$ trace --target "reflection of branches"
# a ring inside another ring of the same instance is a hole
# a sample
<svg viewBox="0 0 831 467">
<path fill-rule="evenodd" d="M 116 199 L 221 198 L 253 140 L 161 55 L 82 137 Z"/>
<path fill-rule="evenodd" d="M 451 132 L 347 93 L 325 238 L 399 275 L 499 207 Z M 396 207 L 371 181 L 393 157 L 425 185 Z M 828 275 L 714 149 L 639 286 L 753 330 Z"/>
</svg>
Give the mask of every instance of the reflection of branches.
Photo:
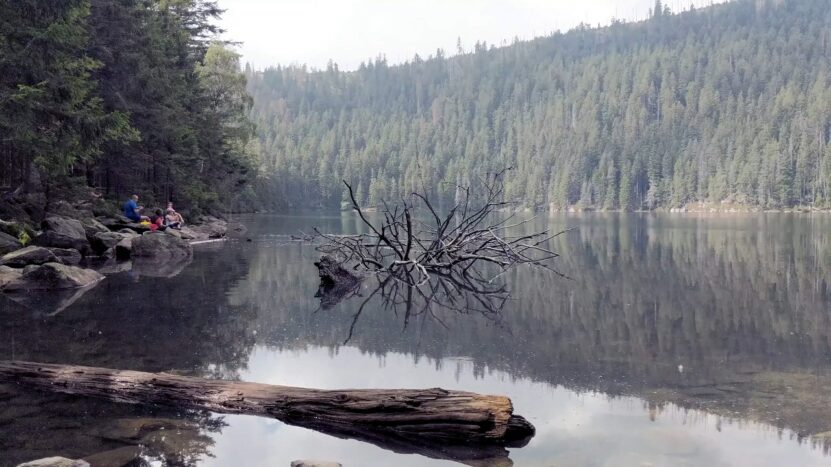
<svg viewBox="0 0 831 467">
<path fill-rule="evenodd" d="M 479 314 L 495 322 L 499 320 L 501 311 L 510 296 L 504 285 L 497 285 L 476 269 L 470 269 L 464 274 L 434 274 L 428 280 L 416 284 L 392 274 L 385 274 L 379 278 L 376 286 L 370 294 L 364 298 L 354 314 L 344 344 L 351 340 L 358 322 L 368 303 L 377 296 L 383 308 L 392 310 L 397 316 L 403 316 L 405 328 L 413 318 L 427 316 L 447 328 L 439 312 L 451 312 L 463 314 Z M 322 284 L 316 296 L 321 298 L 321 307 L 327 309 L 344 300 L 359 295 L 360 287 L 333 287 Z"/>
</svg>

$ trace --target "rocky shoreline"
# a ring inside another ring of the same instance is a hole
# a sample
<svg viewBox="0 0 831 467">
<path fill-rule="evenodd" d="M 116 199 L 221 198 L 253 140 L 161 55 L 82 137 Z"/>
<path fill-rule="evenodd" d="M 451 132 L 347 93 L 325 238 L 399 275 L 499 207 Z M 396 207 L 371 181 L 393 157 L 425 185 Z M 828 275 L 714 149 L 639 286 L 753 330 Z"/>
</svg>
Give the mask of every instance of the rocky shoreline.
<svg viewBox="0 0 831 467">
<path fill-rule="evenodd" d="M 192 244 L 211 239 L 222 239 L 227 235 L 228 227 L 226 221 L 213 217 L 203 217 L 198 224 L 184 227 L 180 230 L 150 231 L 148 227 L 120 216 L 74 218 L 51 214 L 47 214 L 36 231 L 20 223 L 0 220 L 0 291 L 7 294 L 17 294 L 35 291 L 64 291 L 89 288 L 102 281 L 107 273 L 125 270 L 124 263 L 130 260 L 141 261 L 152 261 L 152 267 L 160 270 L 187 260 L 192 256 Z"/>
</svg>

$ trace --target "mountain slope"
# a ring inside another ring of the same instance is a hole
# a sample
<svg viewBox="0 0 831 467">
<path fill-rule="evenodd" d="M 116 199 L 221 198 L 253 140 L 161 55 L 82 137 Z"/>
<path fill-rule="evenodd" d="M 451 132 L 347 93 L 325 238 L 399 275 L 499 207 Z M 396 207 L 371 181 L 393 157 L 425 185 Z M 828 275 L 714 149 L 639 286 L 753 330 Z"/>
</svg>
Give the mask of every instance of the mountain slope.
<svg viewBox="0 0 831 467">
<path fill-rule="evenodd" d="M 530 205 L 563 208 L 574 205 L 604 209 L 645 209 L 680 206 L 694 201 L 729 202 L 769 207 L 831 204 L 831 28 L 831 11 L 824 0 L 737 0 L 730 3 L 673 15 L 665 8 L 647 21 L 595 29 L 583 28 L 498 49 L 480 43 L 474 51 L 446 59 L 440 50 L 435 57 L 390 67 L 382 58 L 353 72 L 341 72 L 333 65 L 323 72 L 294 67 L 249 71 L 249 89 L 256 102 L 252 114 L 259 127 L 260 150 L 270 178 L 260 187 L 274 206 L 340 206 L 342 177 L 356 186 L 362 202 L 371 203 L 400 196 L 424 186 L 443 201 L 451 203 L 456 187 L 485 172 L 508 166 L 515 167 L 507 181 L 507 196 Z"/>
</svg>

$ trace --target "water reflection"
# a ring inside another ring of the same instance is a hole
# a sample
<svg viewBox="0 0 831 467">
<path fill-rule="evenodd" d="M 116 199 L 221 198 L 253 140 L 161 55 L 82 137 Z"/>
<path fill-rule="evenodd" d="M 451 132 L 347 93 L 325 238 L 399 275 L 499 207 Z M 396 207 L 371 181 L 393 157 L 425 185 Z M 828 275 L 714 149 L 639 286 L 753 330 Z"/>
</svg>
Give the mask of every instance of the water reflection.
<svg viewBox="0 0 831 467">
<path fill-rule="evenodd" d="M 518 412 L 528 415 L 539 431 L 527 447 L 511 451 L 513 466 L 631 466 L 654 465 L 690 466 L 767 465 L 821 465 L 826 462 L 821 452 L 806 446 L 800 449 L 787 432 L 781 432 L 767 425 L 737 421 L 671 405 L 652 410 L 640 399 L 632 397 L 614 397 L 594 392 L 575 392 L 562 387 L 515 377 L 505 372 L 489 369 L 477 376 L 469 359 L 451 358 L 438 361 L 395 352 L 373 355 L 352 347 L 343 347 L 335 351 L 324 347 L 308 347 L 302 350 L 283 351 L 261 348 L 256 349 L 242 377 L 264 382 L 332 388 L 339 387 L 417 386 L 428 387 L 439 385 L 450 388 L 510 394 Z M 323 435 L 300 431 L 282 425 L 229 417 L 229 425 L 218 440 L 208 465 L 229 465 L 231 458 L 249 466 L 288 465 L 288 460 L 313 456 L 361 466 L 413 466 L 450 465 L 444 462 L 413 456 L 397 456 L 377 448 L 328 439 Z M 242 447 L 242 439 L 250 440 Z"/>
<path fill-rule="evenodd" d="M 85 294 L 98 285 L 98 282 L 78 289 L 51 290 L 34 290 L 18 291 L 4 294 L 5 299 L 15 302 L 30 311 L 33 315 L 52 316 L 56 315 L 72 305 Z"/>
<path fill-rule="evenodd" d="M 192 374 L 317 387 L 443 387 L 509 395 L 539 431 L 528 447 L 510 452 L 516 465 L 703 465 L 809 465 L 827 462 L 825 432 L 831 431 L 831 290 L 831 244 L 828 217 L 783 215 L 735 217 L 597 215 L 540 219 L 548 228 L 579 227 L 550 246 L 563 254 L 557 267 L 574 279 L 569 282 L 523 268 L 503 276 L 512 294 L 498 318 L 443 310 L 408 317 L 388 311 L 378 296 L 368 300 L 356 321 L 355 314 L 374 289 L 368 281 L 356 296 L 323 309 L 315 295 L 318 285 L 314 249 L 274 237 L 318 226 L 329 232 L 354 232 L 360 225 L 349 215 L 327 217 L 263 217 L 248 220 L 250 242 L 238 241 L 197 251 L 193 261 L 171 279 L 116 273 L 54 317 L 36 316 L 0 296 L 0 357 Z M 323 457 L 353 465 L 440 465 L 440 461 L 397 455 L 366 444 L 343 440 L 263 419 L 166 412 L 61 397 L 29 394 L 0 387 L 0 454 L 0 466 L 62 452 L 74 458 L 136 444 L 143 449 L 150 443 L 127 437 L 115 442 L 102 435 L 118 420 L 144 418 L 181 420 L 212 441 L 180 459 L 215 465 L 283 465 L 296 458 Z"/>
</svg>

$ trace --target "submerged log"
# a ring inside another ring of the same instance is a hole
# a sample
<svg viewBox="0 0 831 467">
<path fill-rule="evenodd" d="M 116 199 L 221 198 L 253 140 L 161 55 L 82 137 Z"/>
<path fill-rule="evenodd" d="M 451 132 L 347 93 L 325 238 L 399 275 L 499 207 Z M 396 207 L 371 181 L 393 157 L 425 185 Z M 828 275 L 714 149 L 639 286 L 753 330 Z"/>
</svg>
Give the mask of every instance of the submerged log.
<svg viewBox="0 0 831 467">
<path fill-rule="evenodd" d="M 318 269 L 320 280 L 320 285 L 315 297 L 321 299 L 321 305 L 323 309 L 330 309 L 345 299 L 357 293 L 360 289 L 363 278 L 344 268 L 342 265 L 329 255 L 323 255 L 319 261 L 314 263 Z"/>
<path fill-rule="evenodd" d="M 498 447 L 524 445 L 534 432 L 534 427 L 522 417 L 514 415 L 511 401 L 506 397 L 440 389 L 368 389 L 322 390 L 244 382 L 216 380 L 167 374 L 78 366 L 9 361 L 0 363 L 0 380 L 56 392 L 101 398 L 118 402 L 159 405 L 209 410 L 218 413 L 254 415 L 275 418 L 290 424 L 307 427 L 342 437 L 356 438 L 401 452 L 432 451 L 435 444 L 464 446 L 466 450 L 475 445 Z"/>
<path fill-rule="evenodd" d="M 314 264 L 318 268 L 321 285 L 327 287 L 344 287 L 348 288 L 360 283 L 363 278 L 346 269 L 337 261 L 332 257 L 328 255 L 324 255 Z"/>
</svg>

